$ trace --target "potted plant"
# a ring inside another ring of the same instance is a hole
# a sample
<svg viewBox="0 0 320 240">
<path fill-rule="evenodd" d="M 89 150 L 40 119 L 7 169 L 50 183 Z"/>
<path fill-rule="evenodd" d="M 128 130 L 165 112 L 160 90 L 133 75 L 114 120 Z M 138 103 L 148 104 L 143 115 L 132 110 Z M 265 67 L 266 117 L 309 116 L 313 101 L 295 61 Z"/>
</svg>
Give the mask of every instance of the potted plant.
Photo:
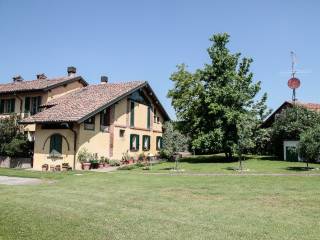
<svg viewBox="0 0 320 240">
<path fill-rule="evenodd" d="M 100 169 L 105 167 L 105 158 L 102 156 L 101 155 L 99 163 L 99 167 Z"/>
<path fill-rule="evenodd" d="M 60 165 L 56 165 L 55 167 L 55 171 L 61 171 L 61 166 Z"/>
<path fill-rule="evenodd" d="M 90 170 L 91 163 L 90 161 L 91 155 L 86 148 L 83 148 L 79 151 L 78 156 L 78 160 L 82 165 L 82 169 L 85 170 Z"/>
<path fill-rule="evenodd" d="M 48 171 L 48 166 L 49 168 L 48 164 L 43 164 L 42 167 L 42 171 Z"/>
<path fill-rule="evenodd" d="M 104 158 L 105 162 L 104 166 L 106 167 L 110 167 L 110 160 L 106 157 Z"/>
<path fill-rule="evenodd" d="M 69 169 L 69 163 L 62 163 L 62 171 L 68 171 Z"/>
</svg>

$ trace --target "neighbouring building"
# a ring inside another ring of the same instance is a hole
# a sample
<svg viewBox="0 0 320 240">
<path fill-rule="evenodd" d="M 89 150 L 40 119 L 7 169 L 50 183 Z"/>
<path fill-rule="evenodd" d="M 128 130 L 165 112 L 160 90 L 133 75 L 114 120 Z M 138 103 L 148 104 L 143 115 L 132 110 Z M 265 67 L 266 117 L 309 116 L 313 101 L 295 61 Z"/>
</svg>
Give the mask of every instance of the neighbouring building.
<svg viewBox="0 0 320 240">
<path fill-rule="evenodd" d="M 25 80 L 20 76 L 13 77 L 12 83 L 0 84 L 0 118 L 4 118 L 14 114 L 22 119 L 33 115 L 41 111 L 41 105 L 45 104 L 52 100 L 77 89 L 88 85 L 86 81 L 80 76 L 76 76 L 76 68 L 69 66 L 67 71 L 68 75 L 66 76 L 52 78 L 48 78 L 45 74 L 37 74 L 36 80 Z M 28 133 L 29 140 L 34 140 L 35 124 L 30 124 L 24 126 L 24 131 Z"/>
<path fill-rule="evenodd" d="M 297 149 L 299 141 L 296 139 L 288 139 L 283 141 L 283 159 L 287 161 L 301 161 L 303 160 L 299 157 Z M 284 109 L 291 108 L 294 106 L 294 102 L 286 101 L 275 110 L 263 123 L 261 127 L 266 128 L 271 127 L 277 117 Z M 314 103 L 310 103 L 296 102 L 295 104 L 298 106 L 305 108 L 312 111 L 320 112 L 320 104 Z"/>
<path fill-rule="evenodd" d="M 141 153 L 157 155 L 162 146 L 162 129 L 163 123 L 170 119 L 168 115 L 148 83 L 144 81 L 137 81 L 118 83 L 108 83 L 108 77 L 101 77 L 101 84 L 86 86 L 54 99 L 44 102 L 42 111 L 21 121 L 22 125 L 35 124 L 35 136 L 33 168 L 40 170 L 43 164 L 58 164 L 67 163 L 75 169 L 81 169 L 81 165 L 77 159 L 77 155 L 81 149 L 85 148 L 90 152 L 100 157 L 103 156 L 108 158 L 121 160 L 123 154 L 127 152 L 131 157 L 137 157 Z"/>
</svg>

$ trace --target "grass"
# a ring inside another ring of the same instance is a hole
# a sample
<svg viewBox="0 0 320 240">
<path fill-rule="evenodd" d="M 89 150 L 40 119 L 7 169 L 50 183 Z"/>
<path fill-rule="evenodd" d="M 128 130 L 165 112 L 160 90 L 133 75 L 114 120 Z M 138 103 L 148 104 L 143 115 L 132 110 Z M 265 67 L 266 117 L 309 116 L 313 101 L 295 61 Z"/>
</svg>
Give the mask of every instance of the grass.
<svg viewBox="0 0 320 240">
<path fill-rule="evenodd" d="M 254 173 L 319 173 L 320 175 L 320 171 L 316 171 L 320 166 L 320 164 L 309 164 L 309 168 L 313 167 L 315 171 L 308 171 L 306 168 L 306 164 L 302 162 L 293 162 L 279 161 L 273 157 L 267 156 L 247 156 L 245 161 L 243 161 L 243 167 L 249 171 L 246 171 L 247 174 Z M 183 169 L 187 173 L 219 173 L 232 174 L 236 174 L 239 172 L 233 171 L 239 167 L 238 161 L 226 162 L 224 157 L 218 154 L 216 155 L 209 155 L 190 157 L 181 159 L 179 163 L 179 169 Z M 175 162 L 162 162 L 162 163 L 153 165 L 150 172 L 165 173 L 169 173 L 175 166 Z M 143 171 L 140 167 L 134 171 Z"/>
<path fill-rule="evenodd" d="M 46 173 L 8 169 L 0 169 L 0 175 L 35 177 L 54 180 L 54 184 L 45 182 L 41 185 L 15 186 L 0 185 L 0 239 L 128 239 L 268 239 L 319 239 L 320 233 L 320 183 L 320 176 L 197 176 L 145 175 L 139 169 L 119 171 L 112 173 L 82 172 L 80 176 L 72 172 L 66 173 Z M 289 170 L 285 167 L 295 166 L 300 167 L 299 163 L 290 163 L 252 159 L 246 161 L 245 166 L 263 172 L 263 166 L 258 167 L 258 163 L 265 164 L 267 172 L 285 171 L 289 173 L 296 170 Z M 236 163 L 193 163 L 189 161 L 181 164 L 191 172 L 213 171 L 232 172 L 224 169 L 230 166 L 237 166 Z M 160 169 L 167 165 L 172 166 L 172 162 L 153 166 L 153 171 L 167 172 Z"/>
</svg>

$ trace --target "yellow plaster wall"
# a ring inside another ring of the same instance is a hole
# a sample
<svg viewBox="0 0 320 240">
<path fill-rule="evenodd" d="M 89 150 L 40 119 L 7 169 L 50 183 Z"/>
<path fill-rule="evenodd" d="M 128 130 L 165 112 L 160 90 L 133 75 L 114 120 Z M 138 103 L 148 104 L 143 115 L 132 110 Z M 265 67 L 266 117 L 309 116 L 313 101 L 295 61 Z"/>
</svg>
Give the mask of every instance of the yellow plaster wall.
<svg viewBox="0 0 320 240">
<path fill-rule="evenodd" d="M 116 104 L 115 105 L 115 124 L 117 125 L 126 126 L 127 122 L 127 115 L 126 117 L 127 111 L 127 98 L 124 98 Z"/>
<path fill-rule="evenodd" d="M 41 126 L 36 126 L 35 136 L 34 155 L 33 168 L 40 171 L 43 164 L 54 165 L 60 165 L 66 162 L 72 167 L 74 158 L 73 159 L 74 153 L 73 151 L 74 147 L 74 140 L 73 131 L 66 129 L 41 129 Z M 48 158 L 49 154 L 50 146 L 50 136 L 57 133 L 63 135 L 67 140 L 69 144 L 69 151 L 68 149 L 68 145 L 65 139 L 63 137 L 62 144 L 62 159 L 52 159 Z"/>
<path fill-rule="evenodd" d="M 68 83 L 68 84 L 64 86 L 60 86 L 56 88 L 52 89 L 48 92 L 46 102 L 54 99 L 64 95 L 82 87 L 83 87 L 83 85 L 82 83 L 78 81 L 73 81 L 75 82 Z"/>
<path fill-rule="evenodd" d="M 98 113 L 95 117 L 95 130 L 85 130 L 84 127 L 84 123 L 81 123 L 80 125 L 78 137 L 78 141 L 77 148 L 78 146 L 78 151 L 82 148 L 87 148 L 87 150 L 91 153 L 97 153 L 99 157 L 103 156 L 105 157 L 109 157 L 109 153 L 110 135 L 108 132 L 102 132 L 100 129 L 100 116 Z"/>
</svg>

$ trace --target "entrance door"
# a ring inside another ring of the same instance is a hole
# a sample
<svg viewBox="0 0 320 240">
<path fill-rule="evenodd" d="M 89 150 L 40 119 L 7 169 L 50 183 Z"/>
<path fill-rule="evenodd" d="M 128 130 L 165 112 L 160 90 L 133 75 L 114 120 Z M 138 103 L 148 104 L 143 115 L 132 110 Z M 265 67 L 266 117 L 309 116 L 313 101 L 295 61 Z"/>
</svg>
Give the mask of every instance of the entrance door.
<svg viewBox="0 0 320 240">
<path fill-rule="evenodd" d="M 298 157 L 297 148 L 293 146 L 287 146 L 286 149 L 286 160 L 289 161 L 293 161 L 291 162 L 298 161 Z"/>
</svg>

